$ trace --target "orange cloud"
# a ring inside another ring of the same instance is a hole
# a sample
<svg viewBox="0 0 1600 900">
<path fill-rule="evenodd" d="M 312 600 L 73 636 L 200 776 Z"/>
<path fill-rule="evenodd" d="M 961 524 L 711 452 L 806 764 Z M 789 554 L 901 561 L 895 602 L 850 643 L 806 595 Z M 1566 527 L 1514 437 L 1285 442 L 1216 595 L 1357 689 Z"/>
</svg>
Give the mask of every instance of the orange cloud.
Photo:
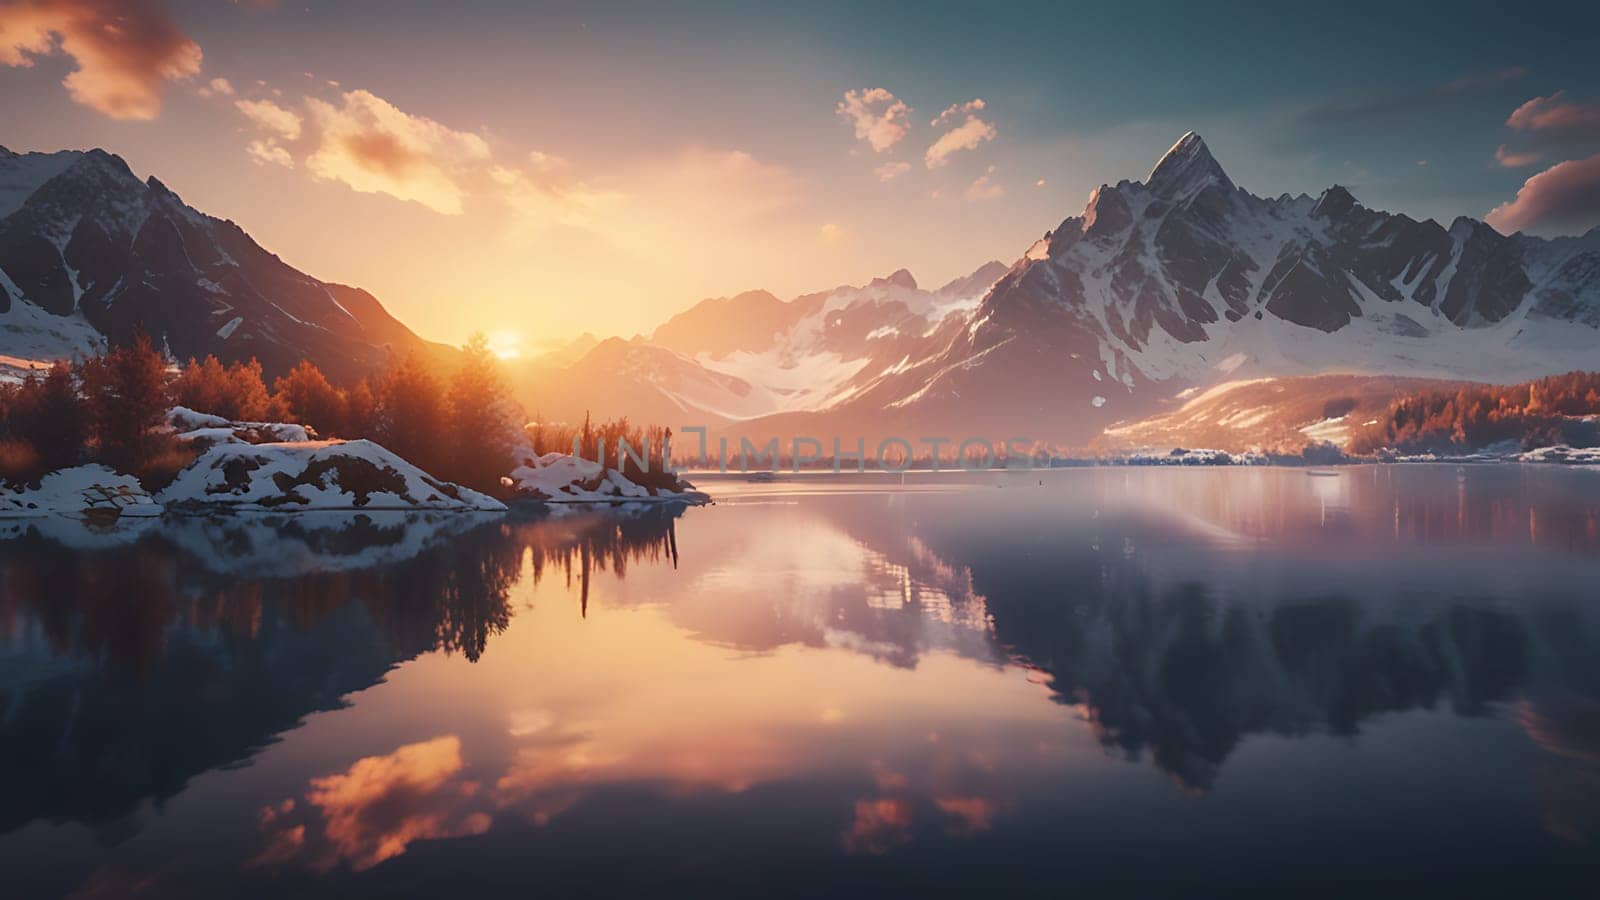
<svg viewBox="0 0 1600 900">
<path fill-rule="evenodd" d="M 262 810 L 260 819 L 268 843 L 254 861 L 258 864 L 281 864 L 308 854 L 307 863 L 323 871 L 343 861 L 359 872 L 404 853 L 413 841 L 483 834 L 492 822 L 488 814 L 471 808 L 478 795 L 478 783 L 460 778 L 463 767 L 458 736 L 449 735 L 400 747 L 390 754 L 360 759 L 344 772 L 313 779 L 301 805 L 290 799 Z"/>
<path fill-rule="evenodd" d="M 911 170 L 911 166 L 908 162 L 898 161 L 886 163 L 873 170 L 880 181 L 888 181 Z"/>
<path fill-rule="evenodd" d="M 947 164 L 951 155 L 960 151 L 973 149 L 985 141 L 992 141 L 998 135 L 995 126 L 975 115 L 968 115 L 964 122 L 940 136 L 925 152 L 925 165 L 930 169 L 942 167 Z"/>
<path fill-rule="evenodd" d="M 286 140 L 297 140 L 301 134 L 303 121 L 298 114 L 279 105 L 270 100 L 240 100 L 235 103 L 236 108 L 260 128 Z"/>
<path fill-rule="evenodd" d="M 460 215 L 467 189 L 464 182 L 487 163 L 490 153 L 488 143 L 476 133 L 457 131 L 431 119 L 407 113 L 365 89 L 344 93 L 338 106 L 312 97 L 304 101 L 318 132 L 316 148 L 306 160 L 306 167 L 318 178 L 339 181 L 362 193 L 380 193 L 419 203 L 442 214 Z"/>
<path fill-rule="evenodd" d="M 848 90 L 836 108 L 837 114 L 853 123 L 856 138 L 867 141 L 876 153 L 886 151 L 909 133 L 911 108 L 886 89 L 879 87 L 870 89 Z"/>
<path fill-rule="evenodd" d="M 203 52 L 183 31 L 158 0 L 24 0 L 0 7 L 0 63 L 13 67 L 31 67 L 36 59 L 60 53 L 72 58 L 77 66 L 63 81 L 73 100 L 117 119 L 146 120 L 156 118 L 161 108 L 160 89 L 164 81 L 188 78 L 199 73 Z"/>
<path fill-rule="evenodd" d="M 294 168 L 294 159 L 287 149 L 279 145 L 271 138 L 252 140 L 246 147 L 246 153 L 256 164 L 275 164 L 290 168 Z"/>
<path fill-rule="evenodd" d="M 1501 232 L 1508 234 L 1518 231 L 1557 232 L 1576 232 L 1600 224 L 1600 154 L 1585 159 L 1562 162 L 1527 179 L 1514 199 L 1493 209 L 1486 217 L 1487 222 Z"/>
</svg>

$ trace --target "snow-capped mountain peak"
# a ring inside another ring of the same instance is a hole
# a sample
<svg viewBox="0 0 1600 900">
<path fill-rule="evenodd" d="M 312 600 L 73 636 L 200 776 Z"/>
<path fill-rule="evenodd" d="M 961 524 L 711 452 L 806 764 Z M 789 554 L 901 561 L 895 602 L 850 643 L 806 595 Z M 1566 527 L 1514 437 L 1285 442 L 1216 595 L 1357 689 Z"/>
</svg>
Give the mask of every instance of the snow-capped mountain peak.
<svg viewBox="0 0 1600 900">
<path fill-rule="evenodd" d="M 914 291 L 918 289 L 918 283 L 910 271 L 902 267 L 889 275 L 872 279 L 869 287 L 888 287 L 892 286 Z"/>
<path fill-rule="evenodd" d="M 1213 157 L 1201 136 L 1191 131 L 1182 136 L 1161 158 L 1146 179 L 1145 186 L 1156 196 L 1170 199 L 1191 196 L 1200 189 L 1210 184 L 1218 184 L 1230 190 L 1234 185 L 1225 172 Z"/>
</svg>

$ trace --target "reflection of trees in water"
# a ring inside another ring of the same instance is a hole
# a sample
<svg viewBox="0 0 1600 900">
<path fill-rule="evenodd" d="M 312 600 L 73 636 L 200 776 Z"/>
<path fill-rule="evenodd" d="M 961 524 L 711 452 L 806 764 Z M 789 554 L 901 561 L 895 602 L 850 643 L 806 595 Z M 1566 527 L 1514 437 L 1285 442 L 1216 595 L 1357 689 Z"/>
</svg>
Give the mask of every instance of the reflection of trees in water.
<svg viewBox="0 0 1600 900">
<path fill-rule="evenodd" d="M 610 572 L 620 579 L 626 577 L 630 562 L 640 561 L 653 565 L 669 561 L 675 570 L 678 563 L 676 519 L 686 507 L 674 504 L 633 507 L 618 511 L 584 510 L 538 521 L 525 526 L 538 534 L 537 538 L 525 541 L 534 582 L 542 581 L 552 569 L 561 571 L 568 590 L 577 589 L 581 613 L 586 617 L 591 579 L 596 572 Z"/>
<path fill-rule="evenodd" d="M 593 569 L 624 571 L 630 560 L 675 555 L 674 520 L 681 510 L 655 507 L 629 517 L 586 512 L 553 519 L 500 518 L 440 541 L 417 541 L 403 530 L 427 525 L 358 516 L 306 537 L 331 559 L 358 557 L 376 546 L 417 545 L 415 555 L 366 568 L 305 572 L 289 559 L 290 577 L 231 578 L 216 571 L 234 553 L 256 558 L 255 536 L 227 527 L 210 533 L 202 562 L 194 545 L 153 531 L 127 546 L 77 550 L 34 533 L 0 543 L 0 834 L 39 817 L 97 823 L 105 840 L 117 840 L 138 826 L 125 820 L 143 799 L 173 797 L 194 774 L 245 759 L 311 712 L 338 708 L 347 694 L 372 686 L 393 664 L 437 648 L 475 660 L 510 620 L 509 593 L 528 563 L 536 580 L 559 571 L 583 581 Z M 289 527 L 317 531 L 306 518 Z"/>
</svg>

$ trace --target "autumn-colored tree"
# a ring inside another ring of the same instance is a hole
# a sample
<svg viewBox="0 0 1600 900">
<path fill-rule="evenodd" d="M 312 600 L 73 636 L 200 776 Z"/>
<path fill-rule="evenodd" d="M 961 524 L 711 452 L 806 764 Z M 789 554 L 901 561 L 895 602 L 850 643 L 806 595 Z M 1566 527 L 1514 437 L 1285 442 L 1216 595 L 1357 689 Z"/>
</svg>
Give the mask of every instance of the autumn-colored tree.
<svg viewBox="0 0 1600 900">
<path fill-rule="evenodd" d="M 270 397 L 262 377 L 262 367 L 257 360 L 225 366 L 214 356 L 209 356 L 197 363 L 192 357 L 173 382 L 173 393 L 176 404 L 198 411 L 237 421 L 261 421 L 267 417 Z"/>
<path fill-rule="evenodd" d="M 450 422 L 450 457 L 448 477 L 477 490 L 492 493 L 500 491 L 500 478 L 510 470 L 514 433 L 511 423 L 511 402 L 503 376 L 484 336 L 480 333 L 472 336 L 464 349 L 463 360 L 452 377 L 449 390 Z"/>
<path fill-rule="evenodd" d="M 344 404 L 345 418 L 345 429 L 344 436 L 348 438 L 373 438 L 377 434 L 379 422 L 379 406 L 378 399 L 369 379 L 363 378 L 341 392 Z"/>
<path fill-rule="evenodd" d="M 444 393 L 439 382 L 424 360 L 418 354 L 410 354 L 387 371 L 380 380 L 378 436 L 384 446 L 431 473 L 442 472 L 449 459 L 445 450 L 448 419 Z"/>
<path fill-rule="evenodd" d="M 1574 372 L 1510 386 L 1472 385 L 1452 390 L 1432 390 L 1395 399 L 1385 416 L 1352 436 L 1351 449 L 1361 453 L 1390 448 L 1406 452 L 1451 452 L 1482 449 L 1496 444 L 1513 443 L 1529 448 L 1557 443 L 1592 444 L 1600 439 L 1592 417 L 1600 414 L 1600 373 Z"/>
<path fill-rule="evenodd" d="M 344 398 L 310 360 L 303 360 L 286 375 L 275 380 L 273 388 L 273 401 L 279 412 L 287 421 L 310 426 L 325 438 L 342 433 L 345 420 Z"/>
<path fill-rule="evenodd" d="M 131 342 L 115 347 L 105 354 L 85 360 L 78 369 L 91 424 L 91 431 L 103 461 L 123 471 L 139 474 L 155 455 L 164 451 L 170 441 L 159 429 L 169 405 L 166 361 L 144 331 L 138 331 Z"/>
<path fill-rule="evenodd" d="M 6 455 L 10 461 L 4 476 L 11 479 L 31 480 L 49 471 L 75 465 L 82 455 L 88 428 L 87 412 L 69 364 L 63 361 L 53 365 L 43 377 L 31 373 L 20 385 L 8 389 L 4 404 L 4 436 L 13 444 Z"/>
</svg>

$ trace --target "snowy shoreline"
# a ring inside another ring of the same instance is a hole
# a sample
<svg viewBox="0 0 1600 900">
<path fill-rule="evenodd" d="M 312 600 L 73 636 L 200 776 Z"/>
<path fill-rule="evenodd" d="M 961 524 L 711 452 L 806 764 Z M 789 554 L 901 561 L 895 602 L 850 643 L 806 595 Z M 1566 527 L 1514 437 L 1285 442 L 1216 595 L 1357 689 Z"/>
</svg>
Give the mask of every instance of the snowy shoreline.
<svg viewBox="0 0 1600 900">
<path fill-rule="evenodd" d="M 390 450 L 370 440 L 319 440 L 304 426 L 269 422 L 236 422 L 178 407 L 168 412 L 168 427 L 178 440 L 199 450 L 199 455 L 158 492 L 147 491 L 135 477 L 95 463 L 50 472 L 31 485 L 0 485 L 0 519 L 63 515 L 102 522 L 122 518 L 251 513 L 369 512 L 504 513 L 510 509 L 556 505 L 605 506 L 708 503 L 711 497 L 674 478 L 670 485 L 638 485 L 617 470 L 557 453 L 535 456 L 528 447 L 502 483 L 506 501 L 435 477 Z"/>
</svg>

